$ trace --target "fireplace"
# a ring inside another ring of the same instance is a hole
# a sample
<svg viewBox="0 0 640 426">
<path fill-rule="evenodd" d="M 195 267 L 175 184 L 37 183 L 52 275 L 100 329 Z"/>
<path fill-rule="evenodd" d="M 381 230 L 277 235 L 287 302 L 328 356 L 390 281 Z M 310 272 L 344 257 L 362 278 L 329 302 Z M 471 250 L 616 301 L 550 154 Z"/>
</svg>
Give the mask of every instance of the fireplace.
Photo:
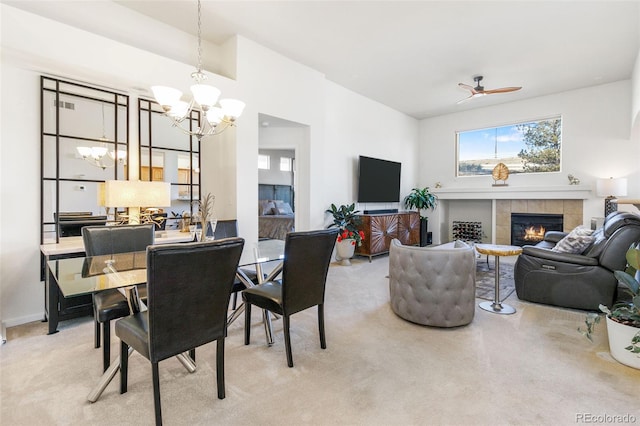
<svg viewBox="0 0 640 426">
<path fill-rule="evenodd" d="M 519 246 L 528 245 L 535 245 L 543 239 L 545 232 L 552 231 L 563 231 L 563 214 L 523 213 L 511 213 L 511 245 Z"/>
</svg>

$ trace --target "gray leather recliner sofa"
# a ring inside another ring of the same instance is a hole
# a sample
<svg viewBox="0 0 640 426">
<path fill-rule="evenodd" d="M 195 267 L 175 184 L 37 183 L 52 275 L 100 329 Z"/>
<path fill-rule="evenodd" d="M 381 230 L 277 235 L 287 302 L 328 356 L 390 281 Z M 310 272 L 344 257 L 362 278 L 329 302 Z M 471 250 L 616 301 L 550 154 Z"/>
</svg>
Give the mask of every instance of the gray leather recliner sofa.
<svg viewBox="0 0 640 426">
<path fill-rule="evenodd" d="M 466 325 L 472 321 L 475 311 L 475 278 L 476 266 L 474 249 L 469 245 L 460 241 L 429 247 L 405 246 L 395 239 L 390 243 L 389 268 L 390 302 L 392 310 L 402 318 L 418 324 L 441 327 L 452 327 Z"/>
<path fill-rule="evenodd" d="M 628 212 L 613 212 L 605 218 L 604 225 L 593 233 L 595 240 L 582 254 L 559 253 L 551 250 L 566 234 L 561 232 L 548 232 L 540 243 L 534 246 L 524 246 L 522 255 L 517 259 L 514 270 L 515 287 L 518 298 L 527 301 L 563 307 L 587 310 L 598 310 L 599 303 L 610 306 L 614 303 L 617 291 L 617 281 L 613 274 L 614 270 L 624 270 L 626 265 L 625 254 L 632 243 L 640 241 L 640 215 Z"/>
</svg>

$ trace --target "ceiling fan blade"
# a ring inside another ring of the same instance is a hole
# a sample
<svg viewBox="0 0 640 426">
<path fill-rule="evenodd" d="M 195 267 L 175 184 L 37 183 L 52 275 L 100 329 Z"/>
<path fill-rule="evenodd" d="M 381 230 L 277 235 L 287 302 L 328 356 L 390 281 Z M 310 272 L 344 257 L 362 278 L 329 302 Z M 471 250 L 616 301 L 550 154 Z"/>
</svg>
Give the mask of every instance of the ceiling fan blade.
<svg viewBox="0 0 640 426">
<path fill-rule="evenodd" d="M 471 95 L 478 93 L 475 88 L 469 85 L 462 83 L 458 83 L 459 87 L 470 91 L 473 94 Z"/>
<path fill-rule="evenodd" d="M 520 90 L 523 87 L 502 87 L 504 88 L 492 89 L 483 91 L 483 93 L 487 94 L 504 93 L 516 91 Z"/>
<path fill-rule="evenodd" d="M 475 97 L 475 95 L 471 95 L 466 98 L 460 100 L 456 102 L 456 104 L 460 104 L 464 103 L 469 100 Z"/>
</svg>

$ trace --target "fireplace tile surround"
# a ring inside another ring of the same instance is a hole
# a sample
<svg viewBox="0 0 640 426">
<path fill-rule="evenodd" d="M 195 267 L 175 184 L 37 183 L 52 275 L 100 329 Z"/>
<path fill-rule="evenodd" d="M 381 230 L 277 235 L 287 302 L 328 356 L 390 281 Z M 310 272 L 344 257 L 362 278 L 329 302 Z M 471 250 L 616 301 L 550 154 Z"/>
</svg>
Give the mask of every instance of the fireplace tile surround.
<svg viewBox="0 0 640 426">
<path fill-rule="evenodd" d="M 510 244 L 511 240 L 511 213 L 551 213 L 563 215 L 563 221 L 564 231 L 568 232 L 583 223 L 583 200 L 577 200 L 573 199 L 565 200 L 561 199 L 547 200 L 525 200 L 519 199 L 517 200 L 496 200 L 496 224 L 495 228 L 496 234 L 495 238 L 496 244 Z"/>
<path fill-rule="evenodd" d="M 452 240 L 452 221 L 482 221 L 483 242 L 508 245 L 511 241 L 511 213 L 547 213 L 562 214 L 564 231 L 567 232 L 584 223 L 584 201 L 592 197 L 592 187 L 585 185 L 532 186 L 513 186 L 498 187 L 450 187 L 436 188 L 432 191 L 439 197 L 439 207 L 430 218 L 432 225 L 438 234 L 436 241 L 445 242 Z"/>
</svg>

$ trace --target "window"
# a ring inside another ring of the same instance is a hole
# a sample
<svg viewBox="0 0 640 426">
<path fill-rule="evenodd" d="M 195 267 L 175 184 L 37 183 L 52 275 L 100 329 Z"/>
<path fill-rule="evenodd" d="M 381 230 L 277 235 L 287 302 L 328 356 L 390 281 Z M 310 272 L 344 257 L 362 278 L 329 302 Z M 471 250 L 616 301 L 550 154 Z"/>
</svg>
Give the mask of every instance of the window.
<svg viewBox="0 0 640 426">
<path fill-rule="evenodd" d="M 292 159 L 288 157 L 281 157 L 280 160 L 280 171 L 283 171 L 288 172 L 292 171 Z"/>
<path fill-rule="evenodd" d="M 259 154 L 258 157 L 258 168 L 261 169 L 269 170 L 270 168 L 270 157 L 269 155 L 265 155 Z"/>
<path fill-rule="evenodd" d="M 538 173 L 559 172 L 561 161 L 561 117 L 558 116 L 536 121 L 519 123 L 498 127 L 467 131 L 457 133 L 457 176 L 491 175 L 494 168 L 498 163 L 504 163 L 508 168 L 510 173 Z"/>
</svg>

